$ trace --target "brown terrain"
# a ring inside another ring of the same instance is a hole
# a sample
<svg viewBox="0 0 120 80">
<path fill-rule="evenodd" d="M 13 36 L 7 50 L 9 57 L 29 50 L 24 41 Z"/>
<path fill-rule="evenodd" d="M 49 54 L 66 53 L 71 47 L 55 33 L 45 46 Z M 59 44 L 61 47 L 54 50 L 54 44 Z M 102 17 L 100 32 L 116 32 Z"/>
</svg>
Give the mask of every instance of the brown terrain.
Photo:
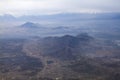
<svg viewBox="0 0 120 80">
<path fill-rule="evenodd" d="M 77 36 L 64 35 L 66 36 L 58 37 L 52 37 L 40 38 L 20 39 L 1 39 L 0 42 L 0 80 L 120 80 L 120 46 L 115 42 L 109 40 L 99 39 L 94 38 L 86 34 L 81 34 Z"/>
</svg>

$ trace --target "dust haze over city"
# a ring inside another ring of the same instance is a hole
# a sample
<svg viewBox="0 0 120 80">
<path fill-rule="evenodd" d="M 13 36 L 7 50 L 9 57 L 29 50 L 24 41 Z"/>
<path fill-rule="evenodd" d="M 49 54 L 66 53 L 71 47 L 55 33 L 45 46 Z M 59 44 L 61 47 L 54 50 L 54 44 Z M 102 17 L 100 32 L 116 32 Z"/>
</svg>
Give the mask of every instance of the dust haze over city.
<svg viewBox="0 0 120 80">
<path fill-rule="evenodd" d="M 120 9 L 119 0 L 61 0 L 0 0 L 0 80 L 120 80 Z"/>
</svg>

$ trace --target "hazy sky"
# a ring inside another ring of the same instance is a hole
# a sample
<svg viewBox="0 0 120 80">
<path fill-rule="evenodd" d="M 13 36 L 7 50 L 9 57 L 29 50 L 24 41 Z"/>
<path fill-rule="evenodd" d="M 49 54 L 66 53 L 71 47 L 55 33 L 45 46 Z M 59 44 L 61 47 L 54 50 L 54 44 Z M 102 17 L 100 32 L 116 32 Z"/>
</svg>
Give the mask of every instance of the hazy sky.
<svg viewBox="0 0 120 80">
<path fill-rule="evenodd" d="M 64 13 L 71 12 L 69 13 L 80 12 L 88 12 L 86 13 L 91 12 L 89 13 L 94 12 L 120 12 L 120 0 L 0 0 L 0 14 L 5 14 L 22 15 L 30 15 L 47 14 Z"/>
</svg>

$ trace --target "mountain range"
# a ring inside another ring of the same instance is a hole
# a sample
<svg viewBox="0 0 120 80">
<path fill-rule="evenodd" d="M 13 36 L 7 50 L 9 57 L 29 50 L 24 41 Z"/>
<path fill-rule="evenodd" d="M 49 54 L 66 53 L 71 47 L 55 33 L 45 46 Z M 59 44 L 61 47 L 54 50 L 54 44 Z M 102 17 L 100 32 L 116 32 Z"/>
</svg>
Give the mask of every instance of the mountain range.
<svg viewBox="0 0 120 80">
<path fill-rule="evenodd" d="M 108 19 L 106 20 L 111 19 L 120 19 L 120 13 L 99 13 L 95 14 L 85 13 L 67 13 L 63 14 L 59 14 L 47 15 L 36 15 L 38 16 L 30 15 L 26 15 L 18 17 L 12 16 L 14 15 L 6 14 L 2 16 L 0 16 L 0 21 L 41 21 L 39 20 L 44 21 L 58 21 L 56 20 L 63 21 L 70 21 L 85 20 L 99 20 L 104 19 L 104 20 Z"/>
<path fill-rule="evenodd" d="M 93 37 L 86 33 L 84 33 L 74 36 L 70 35 L 66 35 L 59 37 L 58 36 L 54 37 L 48 37 L 42 38 L 38 37 L 26 39 L 0 39 L 0 70 L 1 68 L 0 75 L 0 79 L 4 79 L 4 75 L 6 80 L 25 80 L 27 79 L 32 80 L 38 80 L 36 79 L 43 80 L 54 80 L 58 79 L 63 80 L 109 80 L 119 80 L 120 76 L 120 69 L 119 71 L 120 65 L 119 63 L 120 59 L 120 53 L 119 55 L 120 50 L 120 46 L 113 42 L 114 41 L 106 40 L 100 40 Z"/>
</svg>

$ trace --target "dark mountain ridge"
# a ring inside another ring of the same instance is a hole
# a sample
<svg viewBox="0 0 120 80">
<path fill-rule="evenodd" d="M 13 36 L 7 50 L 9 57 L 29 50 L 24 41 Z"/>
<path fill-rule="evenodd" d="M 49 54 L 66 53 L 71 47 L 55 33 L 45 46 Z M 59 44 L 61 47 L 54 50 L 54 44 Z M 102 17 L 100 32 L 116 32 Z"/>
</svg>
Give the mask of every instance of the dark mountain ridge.
<svg viewBox="0 0 120 80">
<path fill-rule="evenodd" d="M 0 69 L 2 69 L 0 72 L 0 79 L 3 79 L 5 75 L 6 76 L 8 76 L 4 79 L 10 80 L 27 80 L 25 79 L 34 80 L 54 80 L 58 79 L 63 80 L 90 80 L 88 79 L 95 80 L 119 80 L 120 70 L 119 71 L 120 64 L 119 66 L 120 59 L 119 55 L 120 49 L 120 47 L 116 45 L 111 41 L 107 41 L 107 43 L 103 40 L 99 40 L 93 37 L 86 33 L 83 33 L 76 36 L 69 35 L 65 35 L 60 37 L 55 37 L 35 38 L 31 38 L 24 40 L 13 40 L 15 39 L 7 40 L 0 40 Z"/>
</svg>

